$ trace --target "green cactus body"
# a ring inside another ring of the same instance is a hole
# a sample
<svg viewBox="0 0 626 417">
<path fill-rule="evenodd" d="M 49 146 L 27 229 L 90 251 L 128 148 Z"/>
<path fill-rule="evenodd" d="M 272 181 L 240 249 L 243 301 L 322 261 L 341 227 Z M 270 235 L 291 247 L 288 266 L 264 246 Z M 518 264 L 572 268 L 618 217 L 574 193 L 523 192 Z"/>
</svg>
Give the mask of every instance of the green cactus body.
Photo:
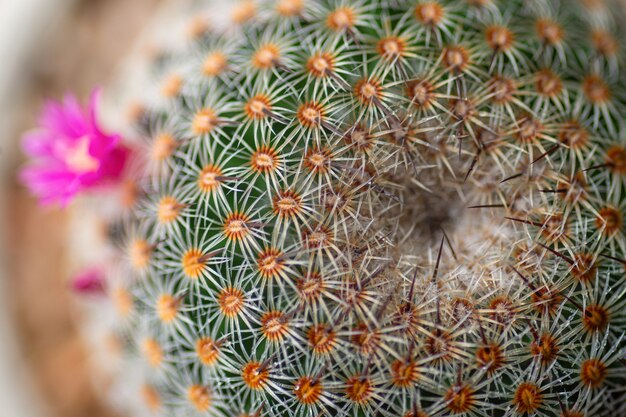
<svg viewBox="0 0 626 417">
<path fill-rule="evenodd" d="M 155 415 L 278 416 L 624 416 L 625 251 L 624 231 L 626 160 L 624 137 L 624 57 L 619 42 L 617 6 L 605 1 L 491 0 L 405 1 L 283 0 L 254 7 L 247 1 L 236 16 L 244 24 L 224 35 L 203 31 L 184 49 L 161 55 L 154 65 L 160 98 L 151 100 L 135 125 L 135 136 L 142 139 L 146 169 L 134 179 L 140 192 L 121 217 L 111 237 L 121 252 L 110 290 L 120 316 L 116 332 L 124 342 L 127 360 L 143 369 L 143 394 Z"/>
</svg>

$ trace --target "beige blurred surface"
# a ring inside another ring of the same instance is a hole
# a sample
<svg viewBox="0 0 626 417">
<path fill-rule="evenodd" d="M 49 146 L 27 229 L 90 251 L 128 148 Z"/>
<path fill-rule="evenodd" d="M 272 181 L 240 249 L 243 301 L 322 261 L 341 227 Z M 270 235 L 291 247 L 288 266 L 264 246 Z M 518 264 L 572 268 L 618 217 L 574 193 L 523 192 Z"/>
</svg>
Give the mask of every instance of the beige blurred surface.
<svg viewBox="0 0 626 417">
<path fill-rule="evenodd" d="M 66 213 L 58 209 L 42 210 L 17 182 L 15 173 L 22 159 L 17 151 L 17 144 L 21 132 L 33 125 L 43 97 L 60 97 L 67 91 L 73 91 L 84 100 L 94 86 L 106 84 L 114 74 L 120 60 L 124 58 L 160 0 L 32 0 L 46 5 L 43 17 L 25 13 L 15 15 L 28 20 L 29 16 L 46 27 L 29 28 L 36 34 L 29 35 L 28 21 L 8 35 L 16 50 L 4 48 L 2 57 L 20 65 L 10 74 L 3 74 L 3 112 L 11 120 L 3 120 L 0 155 L 0 178 L 3 182 L 0 193 L 2 235 L 4 242 L 2 265 L 4 272 L 0 286 L 1 300 L 11 322 L 15 340 L 9 344 L 20 348 L 1 353 L 14 355 L 13 363 L 7 363 L 6 381 L 23 384 L 21 405 L 30 409 L 19 414 L 0 412 L 3 416 L 101 417 L 114 415 L 99 398 L 91 382 L 85 343 L 80 339 L 76 326 L 76 311 L 72 311 L 72 295 L 68 288 L 68 254 L 64 245 L 67 224 Z M 0 0 L 0 13 L 11 5 Z M 32 407 L 38 396 L 44 404 Z M 31 35 L 30 46 L 26 40 Z"/>
</svg>

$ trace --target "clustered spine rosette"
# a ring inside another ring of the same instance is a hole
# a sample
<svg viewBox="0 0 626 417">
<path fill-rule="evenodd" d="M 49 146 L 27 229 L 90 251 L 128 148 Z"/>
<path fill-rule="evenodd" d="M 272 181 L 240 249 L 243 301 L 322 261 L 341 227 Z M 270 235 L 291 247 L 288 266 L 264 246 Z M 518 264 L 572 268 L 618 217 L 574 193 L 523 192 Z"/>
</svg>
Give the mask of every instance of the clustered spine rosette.
<svg viewBox="0 0 626 417">
<path fill-rule="evenodd" d="M 625 414 L 626 242 L 624 235 L 626 160 L 624 129 L 626 86 L 618 4 L 609 1 L 487 0 L 408 1 L 281 0 L 262 4 L 245 1 L 236 8 L 237 29 L 220 35 L 195 25 L 195 37 L 186 47 L 160 54 L 152 69 L 160 80 L 149 92 L 134 128 L 144 169 L 130 178 L 125 210 L 111 226 L 111 241 L 120 250 L 108 286 L 119 316 L 115 331 L 129 364 L 142 369 L 141 391 L 147 414 L 174 416 L 486 416 L 616 417 Z"/>
</svg>

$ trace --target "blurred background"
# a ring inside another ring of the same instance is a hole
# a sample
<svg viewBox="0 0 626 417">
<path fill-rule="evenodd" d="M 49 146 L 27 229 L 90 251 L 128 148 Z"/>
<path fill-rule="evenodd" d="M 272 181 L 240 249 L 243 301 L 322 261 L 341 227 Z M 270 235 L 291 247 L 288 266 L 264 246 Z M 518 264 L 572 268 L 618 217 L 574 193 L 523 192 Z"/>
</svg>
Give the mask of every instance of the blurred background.
<svg viewBox="0 0 626 417">
<path fill-rule="evenodd" d="M 76 317 L 78 309 L 72 307 L 72 294 L 68 287 L 69 267 L 65 231 L 68 226 L 67 213 L 57 209 L 40 210 L 35 200 L 17 183 L 16 170 L 24 161 L 19 149 L 19 139 L 22 132 L 33 126 L 44 97 L 60 98 L 66 92 L 71 91 L 84 101 L 94 86 L 108 84 L 156 7 L 171 0 L 0 0 L 0 400 L 2 417 L 101 417 L 114 415 L 99 398 L 91 382 L 86 343 L 79 336 Z"/>
</svg>

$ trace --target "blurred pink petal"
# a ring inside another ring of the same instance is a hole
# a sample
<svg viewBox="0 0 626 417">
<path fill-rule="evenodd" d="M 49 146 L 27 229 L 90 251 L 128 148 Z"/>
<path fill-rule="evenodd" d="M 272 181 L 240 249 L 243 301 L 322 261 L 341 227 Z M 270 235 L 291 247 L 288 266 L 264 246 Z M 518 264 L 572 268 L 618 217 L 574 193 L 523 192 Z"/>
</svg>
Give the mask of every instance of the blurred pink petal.
<svg viewBox="0 0 626 417">
<path fill-rule="evenodd" d="M 104 294 L 105 290 L 105 276 L 103 271 L 96 268 L 92 268 L 79 273 L 72 281 L 72 289 L 76 292 L 82 294 Z"/>
<path fill-rule="evenodd" d="M 25 167 L 20 174 L 21 181 L 38 197 L 41 204 L 58 203 L 63 206 L 67 204 L 79 193 L 105 184 L 119 181 L 129 155 L 129 150 L 121 144 L 121 137 L 116 134 L 107 134 L 103 132 L 97 120 L 99 93 L 98 89 L 93 92 L 86 108 L 81 107 L 77 99 L 72 95 L 67 95 L 62 102 L 49 101 L 44 106 L 40 116 L 38 129 L 26 133 L 22 138 L 22 149 L 31 159 L 29 166 Z"/>
</svg>

